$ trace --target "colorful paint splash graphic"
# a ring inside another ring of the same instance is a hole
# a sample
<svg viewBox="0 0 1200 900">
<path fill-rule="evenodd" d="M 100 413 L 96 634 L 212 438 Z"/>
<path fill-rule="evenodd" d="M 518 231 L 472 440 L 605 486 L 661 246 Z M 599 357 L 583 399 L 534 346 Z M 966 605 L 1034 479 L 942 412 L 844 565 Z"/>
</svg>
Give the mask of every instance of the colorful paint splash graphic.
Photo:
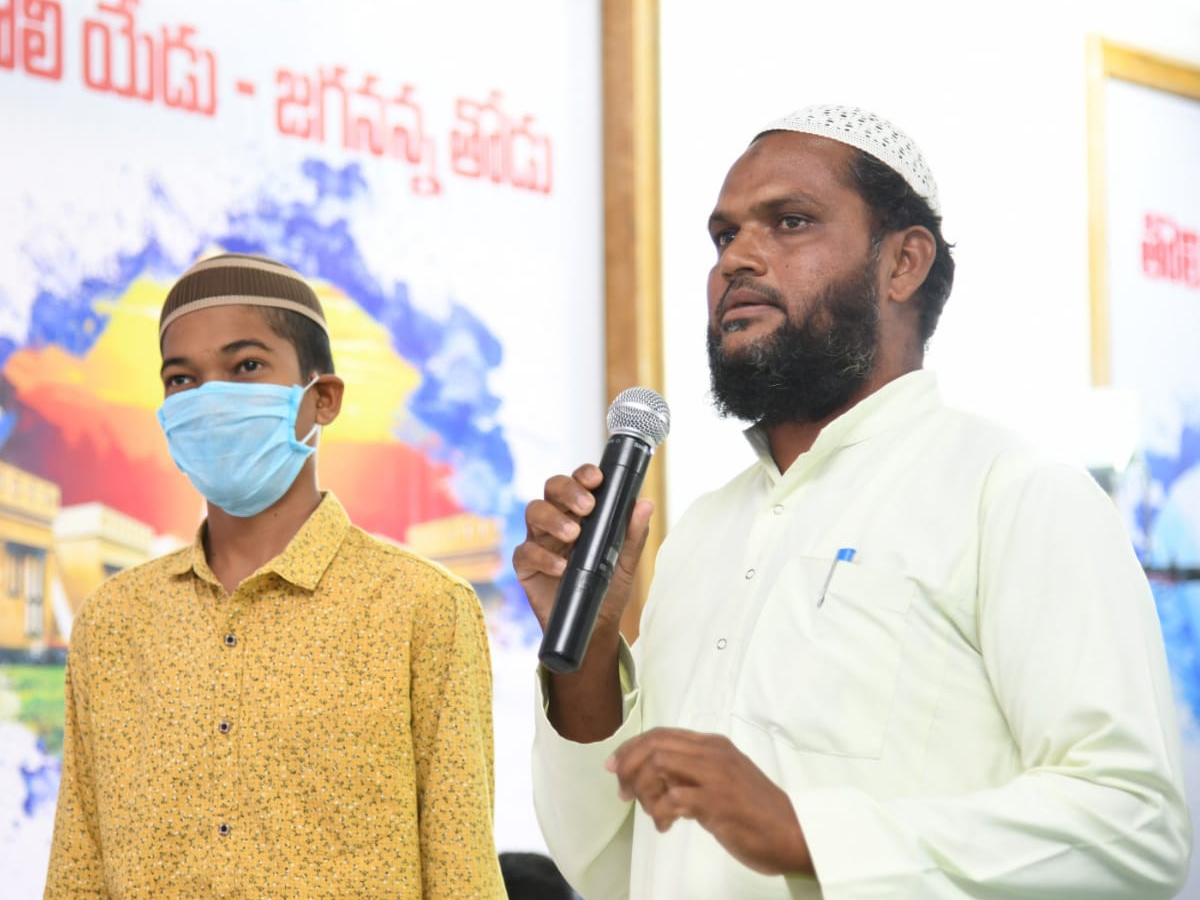
<svg viewBox="0 0 1200 900">
<path fill-rule="evenodd" d="M 1152 571 L 1158 573 L 1151 581 L 1162 627 L 1169 661 L 1179 698 L 1192 717 L 1183 723 L 1191 739 L 1200 736 L 1200 643 L 1200 582 L 1163 573 L 1187 569 L 1200 569 L 1200 410 L 1194 410 L 1190 423 L 1182 428 L 1177 452 L 1166 454 L 1147 452 L 1145 456 L 1146 482 L 1140 499 L 1133 509 L 1134 529 L 1143 563 Z"/>
<path fill-rule="evenodd" d="M 40 272 L 26 341 L 0 340 L 0 461 L 59 487 L 62 511 L 99 503 L 154 533 L 154 552 L 190 540 L 203 513 L 202 501 L 170 459 L 154 413 L 162 402 L 157 333 L 158 312 L 169 285 L 198 257 L 223 250 L 267 255 L 291 265 L 309 279 L 321 298 L 330 327 L 335 365 L 348 386 L 340 417 L 322 436 L 319 463 L 320 484 L 338 495 L 357 525 L 374 534 L 423 549 L 413 534 L 434 525 L 432 544 L 455 545 L 437 525 L 462 521 L 461 533 L 486 532 L 486 565 L 464 573 L 481 592 L 496 651 L 527 653 L 540 633 L 507 561 L 524 532 L 523 502 L 513 492 L 514 458 L 499 419 L 502 400 L 489 389 L 489 374 L 502 364 L 504 347 L 467 305 L 453 296 L 433 297 L 434 312 L 414 302 L 407 279 L 373 271 L 354 231 L 371 214 L 371 189 L 360 167 L 307 159 L 274 189 L 258 187 L 206 229 L 189 220 L 163 188 L 150 191 L 155 205 L 139 247 L 111 254 L 100 271 L 64 283 L 61 272 L 78 268 L 66 236 L 55 246 L 60 258 L 31 258 Z M 22 708 L 4 661 L 0 661 L 0 870 L 16 870 L 27 882 L 8 885 L 20 895 L 39 895 L 43 864 L 28 864 L 48 852 L 61 765 L 57 748 L 49 748 L 18 712 Z M 67 584 L 67 566 L 60 565 L 54 580 Z M 454 570 L 456 563 L 430 552 Z"/>
<path fill-rule="evenodd" d="M 512 495 L 513 455 L 495 416 L 502 401 L 488 390 L 488 373 L 501 363 L 504 348 L 470 309 L 447 297 L 434 315 L 413 304 L 406 281 L 380 277 L 371 271 L 352 234 L 355 214 L 369 202 L 369 186 L 357 164 L 336 168 L 321 160 L 306 160 L 300 167 L 306 200 L 283 200 L 262 192 L 226 215 L 222 227 L 195 234 L 189 252 L 180 256 L 177 239 L 170 255 L 152 229 L 138 250 L 115 255 L 106 273 L 89 276 L 66 289 L 41 287 L 34 301 L 28 339 L 23 345 L 1 344 L 0 459 L 60 486 L 63 506 L 97 501 L 150 526 L 158 533 L 189 541 L 202 512 L 197 495 L 170 460 L 153 414 L 162 400 L 158 374 L 156 315 L 169 285 L 195 257 L 220 250 L 263 254 L 291 264 L 316 286 L 329 318 L 335 362 L 348 387 L 342 415 L 322 438 L 320 482 L 340 497 L 356 523 L 368 531 L 405 543 L 413 526 L 466 513 L 499 525 L 495 557 L 506 562 L 489 582 L 490 596 L 511 619 L 531 625 L 531 617 L 506 563 L 523 532 L 522 503 Z M 54 260 L 44 260 L 45 284 L 53 284 Z M 163 190 L 154 192 L 155 201 L 168 208 L 172 203 Z"/>
</svg>

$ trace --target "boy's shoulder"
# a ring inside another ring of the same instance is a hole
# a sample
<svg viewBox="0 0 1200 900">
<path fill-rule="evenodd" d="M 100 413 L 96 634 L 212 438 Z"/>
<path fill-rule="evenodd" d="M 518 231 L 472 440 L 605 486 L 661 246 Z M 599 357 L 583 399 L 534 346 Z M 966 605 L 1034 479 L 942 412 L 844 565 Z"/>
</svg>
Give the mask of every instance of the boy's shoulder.
<svg viewBox="0 0 1200 900">
<path fill-rule="evenodd" d="M 453 585 L 472 589 L 470 582 L 450 570 L 443 564 L 414 550 L 403 543 L 384 536 L 370 533 L 352 523 L 347 533 L 342 554 L 349 563 L 371 565 L 398 575 L 429 579 L 443 583 L 448 587 Z"/>
</svg>

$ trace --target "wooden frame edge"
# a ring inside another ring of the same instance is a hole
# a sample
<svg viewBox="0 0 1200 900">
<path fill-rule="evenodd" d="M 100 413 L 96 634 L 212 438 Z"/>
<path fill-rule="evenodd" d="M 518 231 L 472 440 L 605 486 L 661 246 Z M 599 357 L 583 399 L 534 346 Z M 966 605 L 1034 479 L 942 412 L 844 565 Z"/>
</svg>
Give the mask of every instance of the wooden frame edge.
<svg viewBox="0 0 1200 900">
<path fill-rule="evenodd" d="M 660 165 L 658 47 L 658 0 L 601 0 L 603 112 L 606 404 L 622 390 L 636 385 L 663 391 Z M 642 494 L 656 505 L 650 533 L 639 567 L 634 599 L 622 620 L 622 631 L 631 643 L 637 636 L 640 616 L 653 570 L 654 558 L 665 531 L 666 511 L 664 449 L 659 448 L 648 470 Z"/>
</svg>

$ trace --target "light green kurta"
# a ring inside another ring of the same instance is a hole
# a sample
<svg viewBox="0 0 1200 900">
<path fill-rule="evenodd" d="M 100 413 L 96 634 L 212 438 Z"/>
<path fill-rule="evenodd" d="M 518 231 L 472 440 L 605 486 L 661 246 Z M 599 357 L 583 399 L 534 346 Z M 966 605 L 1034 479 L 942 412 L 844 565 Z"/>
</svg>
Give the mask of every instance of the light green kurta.
<svg viewBox="0 0 1200 900">
<path fill-rule="evenodd" d="M 942 405 L 932 373 L 921 371 L 897 379 L 832 422 L 784 474 L 777 471 L 760 434 L 750 432 L 760 461 L 686 512 L 664 542 L 633 656 L 636 672 L 624 725 L 610 740 L 581 747 L 562 740 L 539 711 L 534 770 L 538 816 L 560 867 L 588 899 L 818 898 L 826 900 L 952 900 L 1021 897 L 1151 900 L 1172 896 L 1185 875 L 1191 846 L 1173 701 L 1158 620 L 1148 586 L 1112 503 L 1083 470 L 1039 457 L 1003 429 Z M 603 760 L 625 739 L 659 725 L 726 735 L 789 794 L 812 853 L 818 879 L 759 876 L 736 861 L 694 822 L 681 821 L 660 835 L 646 815 L 620 800 Z M 857 551 L 835 567 L 824 603 L 817 602 L 839 549 Z"/>
</svg>

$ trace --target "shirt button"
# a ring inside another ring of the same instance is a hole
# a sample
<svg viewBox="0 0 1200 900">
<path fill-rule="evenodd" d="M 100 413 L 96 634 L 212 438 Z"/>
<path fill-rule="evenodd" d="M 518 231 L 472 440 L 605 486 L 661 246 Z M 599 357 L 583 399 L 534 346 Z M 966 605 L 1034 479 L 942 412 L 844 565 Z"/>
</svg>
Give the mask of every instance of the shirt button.
<svg viewBox="0 0 1200 900">
<path fill-rule="evenodd" d="M 746 580 L 749 580 L 755 577 L 756 573 L 755 569 L 752 568 L 746 571 L 745 576 Z"/>
<path fill-rule="evenodd" d="M 727 640 L 724 638 L 722 638 L 717 641 L 716 646 L 718 650 L 723 650 L 727 645 Z"/>
<path fill-rule="evenodd" d="M 784 506 L 780 504 L 776 504 L 772 510 L 775 515 L 781 515 L 784 511 Z"/>
<path fill-rule="evenodd" d="M 237 638 L 235 634 L 227 634 L 224 638 L 224 642 L 225 646 L 230 647 L 236 646 L 237 642 Z"/>
<path fill-rule="evenodd" d="M 219 723 L 218 728 L 219 732 L 223 734 L 228 734 L 230 731 L 232 726 L 230 722 L 226 720 L 223 720 Z"/>
<path fill-rule="evenodd" d="M 226 836 L 230 834 L 231 830 L 231 826 L 226 823 L 221 823 L 218 827 L 218 833 L 222 836 Z"/>
</svg>

